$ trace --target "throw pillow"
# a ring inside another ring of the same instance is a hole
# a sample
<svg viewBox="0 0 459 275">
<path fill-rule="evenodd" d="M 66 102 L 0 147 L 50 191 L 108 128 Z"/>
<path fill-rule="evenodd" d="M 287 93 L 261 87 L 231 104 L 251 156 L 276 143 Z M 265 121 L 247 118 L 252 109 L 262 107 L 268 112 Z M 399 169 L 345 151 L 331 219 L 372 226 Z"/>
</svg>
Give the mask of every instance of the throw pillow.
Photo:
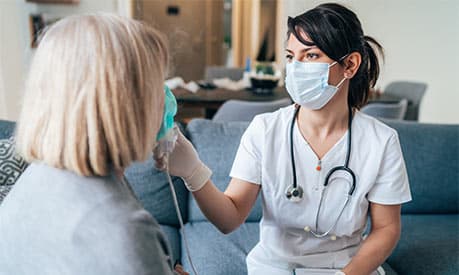
<svg viewBox="0 0 459 275">
<path fill-rule="evenodd" d="M 14 141 L 11 137 L 10 139 L 0 139 L 0 205 L 3 200 L 11 189 L 21 174 L 26 169 L 28 165 L 23 158 L 16 153 Z"/>
</svg>

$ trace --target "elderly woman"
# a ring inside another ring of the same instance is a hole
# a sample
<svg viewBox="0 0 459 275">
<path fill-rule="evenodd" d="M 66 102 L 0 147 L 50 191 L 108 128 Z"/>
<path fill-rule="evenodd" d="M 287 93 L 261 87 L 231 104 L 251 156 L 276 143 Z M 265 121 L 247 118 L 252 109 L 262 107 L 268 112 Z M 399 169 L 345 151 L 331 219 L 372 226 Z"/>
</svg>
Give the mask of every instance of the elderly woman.
<svg viewBox="0 0 459 275">
<path fill-rule="evenodd" d="M 157 31 L 131 19 L 105 14 L 70 17 L 57 22 L 45 34 L 35 54 L 27 82 L 24 102 L 16 136 L 18 150 L 31 164 L 19 180 L 0 208 L 0 274 L 173 274 L 169 248 L 157 222 L 146 212 L 122 177 L 124 169 L 134 161 L 144 161 L 155 146 L 155 138 L 161 125 L 164 102 L 163 82 L 168 61 L 167 47 L 163 38 Z"/>
</svg>

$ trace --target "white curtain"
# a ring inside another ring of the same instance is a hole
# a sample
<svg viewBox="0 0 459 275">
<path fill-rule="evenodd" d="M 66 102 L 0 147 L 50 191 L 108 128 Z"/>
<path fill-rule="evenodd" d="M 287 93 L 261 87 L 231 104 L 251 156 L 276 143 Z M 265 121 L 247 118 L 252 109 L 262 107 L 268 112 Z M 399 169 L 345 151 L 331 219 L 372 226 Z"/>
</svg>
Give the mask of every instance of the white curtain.
<svg viewBox="0 0 459 275">
<path fill-rule="evenodd" d="M 7 115 L 6 102 L 4 85 L 3 78 L 3 74 L 1 66 L 1 63 L 0 65 L 0 119 L 5 119 Z"/>
<path fill-rule="evenodd" d="M 256 59 L 259 43 L 260 11 L 260 6 L 261 0 L 254 0 L 250 1 L 240 0 L 232 0 L 232 44 L 233 64 L 237 67 L 243 67 L 245 64 L 247 56 L 252 60 Z"/>
<path fill-rule="evenodd" d="M 134 13 L 135 0 L 116 0 L 117 13 L 122 16 L 123 16 L 131 18 L 133 17 Z"/>
</svg>

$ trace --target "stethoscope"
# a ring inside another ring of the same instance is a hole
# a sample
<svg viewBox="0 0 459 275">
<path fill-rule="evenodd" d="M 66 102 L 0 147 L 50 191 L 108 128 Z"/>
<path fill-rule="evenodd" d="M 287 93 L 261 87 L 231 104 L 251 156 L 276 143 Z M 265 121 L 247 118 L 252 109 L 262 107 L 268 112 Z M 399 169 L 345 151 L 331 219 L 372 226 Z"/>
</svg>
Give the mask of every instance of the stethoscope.
<svg viewBox="0 0 459 275">
<path fill-rule="evenodd" d="M 315 230 L 318 230 L 318 225 L 319 215 L 323 201 L 325 191 L 329 184 L 329 180 L 333 174 L 341 171 L 350 175 L 352 180 L 346 198 L 344 205 L 339 213 L 338 217 L 330 228 L 324 232 L 317 232 L 308 227 L 303 229 L 318 238 L 326 237 L 336 225 L 355 190 L 356 184 L 356 178 L 354 172 L 348 167 L 351 149 L 352 131 L 352 121 L 353 117 L 351 108 L 349 106 L 348 133 L 348 143 L 345 163 L 344 166 L 337 166 L 331 169 L 326 176 L 321 194 L 320 202 L 317 210 L 315 222 Z M 295 121 L 300 109 L 300 105 L 295 110 L 290 127 L 290 148 L 291 162 L 293 177 L 293 185 L 289 186 L 286 191 L 286 197 L 293 202 L 297 202 L 303 199 L 303 190 L 301 186 L 298 186 L 297 181 L 294 153 L 293 138 L 293 132 Z"/>
</svg>

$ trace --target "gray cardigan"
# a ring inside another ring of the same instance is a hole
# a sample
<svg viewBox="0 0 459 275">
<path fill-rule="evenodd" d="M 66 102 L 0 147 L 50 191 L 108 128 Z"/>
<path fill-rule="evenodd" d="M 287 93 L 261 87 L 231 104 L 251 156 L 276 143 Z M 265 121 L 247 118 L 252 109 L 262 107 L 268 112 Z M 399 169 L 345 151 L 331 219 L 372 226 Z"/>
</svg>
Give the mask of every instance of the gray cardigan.
<svg viewBox="0 0 459 275">
<path fill-rule="evenodd" d="M 68 171 L 54 168 L 41 164 L 32 164 L 23 174 L 0 206 L 0 274 L 10 275 L 35 274 L 95 274 L 99 275 L 104 274 L 173 274 L 169 248 L 157 222 L 143 208 L 133 193 L 132 189 L 113 175 L 105 177 L 82 177 Z"/>
</svg>

